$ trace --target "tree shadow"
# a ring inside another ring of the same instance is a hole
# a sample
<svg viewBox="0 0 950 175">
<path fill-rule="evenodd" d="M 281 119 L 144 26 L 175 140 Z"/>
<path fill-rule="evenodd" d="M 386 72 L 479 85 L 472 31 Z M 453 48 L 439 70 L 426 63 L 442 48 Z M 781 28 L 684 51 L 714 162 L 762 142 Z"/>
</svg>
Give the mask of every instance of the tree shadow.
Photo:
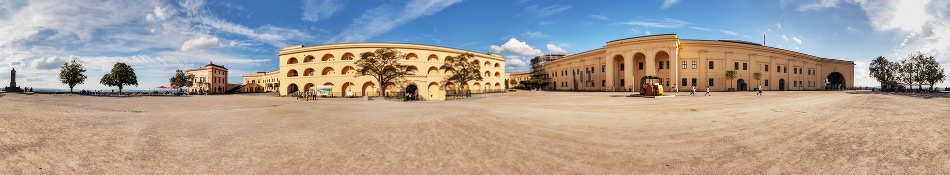
<svg viewBox="0 0 950 175">
<path fill-rule="evenodd" d="M 876 94 L 885 95 L 900 96 L 911 97 L 927 99 L 944 98 L 950 98 L 950 93 L 921 93 L 899 92 L 898 93 L 892 92 L 884 92 L 862 91 L 854 91 L 852 92 L 847 92 L 850 94 Z"/>
</svg>

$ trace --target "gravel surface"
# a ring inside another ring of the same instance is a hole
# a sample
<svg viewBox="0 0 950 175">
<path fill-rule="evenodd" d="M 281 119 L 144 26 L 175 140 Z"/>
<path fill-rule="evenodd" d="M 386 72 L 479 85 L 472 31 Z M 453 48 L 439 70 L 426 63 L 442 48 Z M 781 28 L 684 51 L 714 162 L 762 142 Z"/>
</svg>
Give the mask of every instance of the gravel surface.
<svg viewBox="0 0 950 175">
<path fill-rule="evenodd" d="M 0 94 L 0 174 L 708 174 L 950 174 L 950 94 L 899 94 L 846 91 L 842 92 L 765 92 L 765 96 L 755 96 L 754 92 L 714 92 L 712 96 L 689 96 L 681 92 L 676 98 L 656 99 L 625 97 L 626 93 L 588 92 L 534 92 L 520 91 L 506 94 L 485 94 L 462 100 L 438 102 L 401 102 L 384 100 L 364 101 L 360 99 L 323 99 L 315 101 L 298 101 L 291 98 L 254 95 L 231 95 L 176 97 L 93 97 L 89 96 Z"/>
</svg>

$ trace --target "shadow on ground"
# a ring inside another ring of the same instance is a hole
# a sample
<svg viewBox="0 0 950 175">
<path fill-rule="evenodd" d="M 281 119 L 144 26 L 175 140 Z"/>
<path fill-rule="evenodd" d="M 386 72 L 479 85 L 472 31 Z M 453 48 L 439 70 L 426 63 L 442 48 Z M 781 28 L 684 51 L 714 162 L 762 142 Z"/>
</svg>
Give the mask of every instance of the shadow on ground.
<svg viewBox="0 0 950 175">
<path fill-rule="evenodd" d="M 950 93 L 905 93 L 883 92 L 861 91 L 856 91 L 852 92 L 847 92 L 850 94 L 876 94 L 887 95 L 900 96 L 913 97 L 926 99 L 943 98 L 950 98 Z"/>
</svg>

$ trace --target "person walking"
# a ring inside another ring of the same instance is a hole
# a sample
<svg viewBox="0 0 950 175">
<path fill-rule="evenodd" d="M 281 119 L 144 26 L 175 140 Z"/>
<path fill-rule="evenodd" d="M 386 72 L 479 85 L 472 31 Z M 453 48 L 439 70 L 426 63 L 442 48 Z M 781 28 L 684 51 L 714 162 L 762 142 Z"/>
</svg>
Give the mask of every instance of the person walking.
<svg viewBox="0 0 950 175">
<path fill-rule="evenodd" d="M 712 96 L 708 93 L 710 93 L 710 87 L 707 87 L 706 94 L 703 96 Z"/>
<path fill-rule="evenodd" d="M 761 83 L 758 87 L 758 91 L 757 95 L 762 96 L 762 88 Z"/>
<path fill-rule="evenodd" d="M 697 87 L 693 86 L 692 85 L 691 90 L 690 96 L 695 96 L 696 88 Z"/>
</svg>

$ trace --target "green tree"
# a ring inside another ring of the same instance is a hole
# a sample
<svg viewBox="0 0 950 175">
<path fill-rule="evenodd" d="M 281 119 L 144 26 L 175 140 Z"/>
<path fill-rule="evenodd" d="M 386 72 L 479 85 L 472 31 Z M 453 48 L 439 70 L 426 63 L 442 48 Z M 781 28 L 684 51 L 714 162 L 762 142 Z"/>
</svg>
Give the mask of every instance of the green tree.
<svg viewBox="0 0 950 175">
<path fill-rule="evenodd" d="M 898 67 L 899 63 L 892 62 L 888 61 L 885 57 L 880 56 L 871 61 L 869 68 L 869 72 L 870 76 L 874 78 L 881 83 L 883 88 L 885 83 L 892 83 L 897 82 L 897 72 L 899 71 Z"/>
<path fill-rule="evenodd" d="M 507 81 L 513 86 L 515 86 L 519 84 L 519 82 L 515 80 L 511 80 Z"/>
<path fill-rule="evenodd" d="M 400 60 L 405 60 L 406 56 L 397 50 L 390 48 L 382 48 L 376 50 L 373 52 L 367 52 L 360 55 L 360 60 L 356 61 L 355 64 L 357 68 L 357 76 L 371 76 L 376 79 L 380 86 L 379 90 L 379 94 L 385 94 L 385 84 L 400 78 L 413 74 L 412 72 L 416 70 L 416 68 L 408 65 L 403 65 L 398 62 Z"/>
<path fill-rule="evenodd" d="M 83 84 L 87 77 L 84 73 L 86 70 L 82 65 L 78 63 L 74 60 L 70 62 L 64 63 L 65 64 L 61 67 L 61 71 L 59 77 L 62 83 L 68 85 L 70 89 L 70 93 L 72 93 L 74 88 L 77 84 Z"/>
<path fill-rule="evenodd" d="M 730 82 L 730 88 L 734 88 L 732 80 L 736 78 L 738 74 L 738 71 L 736 70 L 730 70 L 725 72 L 726 80 L 727 78 Z"/>
<path fill-rule="evenodd" d="M 757 71 L 758 72 L 754 72 L 753 75 L 753 79 L 756 80 L 757 84 L 759 84 L 759 82 L 761 79 L 763 74 L 762 73 Z"/>
<path fill-rule="evenodd" d="M 919 69 L 918 78 L 921 84 L 926 83 L 930 84 L 930 90 L 934 90 L 934 84 L 942 82 L 946 79 L 945 70 L 941 67 L 940 63 L 932 56 L 926 56 L 920 53 L 918 53 L 911 59 L 916 61 Z"/>
<path fill-rule="evenodd" d="M 190 87 L 194 86 L 194 81 L 193 83 L 194 75 L 188 74 L 187 74 L 183 71 L 179 69 L 180 70 L 176 70 L 176 75 L 169 79 L 171 87 L 172 86 L 185 87 Z"/>
<path fill-rule="evenodd" d="M 116 63 L 110 73 L 104 75 L 100 81 L 101 84 L 112 87 L 114 86 L 119 88 L 119 93 L 123 93 L 122 92 L 123 87 L 128 86 L 133 86 L 131 85 L 138 86 L 137 78 L 133 68 L 124 63 L 118 62 L 120 63 Z"/>
<path fill-rule="evenodd" d="M 483 80 L 480 71 L 480 65 L 472 59 L 474 55 L 470 53 L 465 53 L 451 58 L 447 58 L 442 66 L 440 66 L 440 69 L 445 70 L 452 70 L 454 73 L 446 77 L 446 81 L 455 83 L 461 86 L 466 85 L 470 81 L 479 81 Z"/>
</svg>

